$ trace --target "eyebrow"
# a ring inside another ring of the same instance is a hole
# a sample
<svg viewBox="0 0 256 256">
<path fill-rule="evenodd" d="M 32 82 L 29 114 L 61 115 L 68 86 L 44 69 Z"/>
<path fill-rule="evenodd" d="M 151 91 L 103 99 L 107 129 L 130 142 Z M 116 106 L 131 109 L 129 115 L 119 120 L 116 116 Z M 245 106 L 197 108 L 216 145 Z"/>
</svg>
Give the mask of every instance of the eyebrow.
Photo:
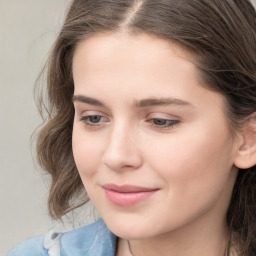
<svg viewBox="0 0 256 256">
<path fill-rule="evenodd" d="M 95 106 L 105 107 L 105 105 L 103 103 L 96 99 L 89 97 L 81 95 L 73 95 L 72 100 L 74 102 L 79 102 L 84 103 Z"/>
<path fill-rule="evenodd" d="M 138 101 L 135 102 L 135 106 L 143 108 L 143 107 L 156 106 L 174 105 L 185 106 L 192 106 L 192 104 L 186 101 L 180 99 L 174 98 L 147 98 L 149 99 L 145 99 Z"/>
<path fill-rule="evenodd" d="M 138 108 L 141 108 L 153 106 L 167 106 L 171 105 L 186 106 L 193 106 L 192 104 L 186 101 L 180 99 L 174 98 L 149 98 L 141 100 L 137 100 L 134 102 L 134 106 Z M 80 102 L 95 106 L 106 107 L 105 104 L 98 100 L 93 98 L 82 95 L 73 95 L 72 101 L 75 102 Z"/>
</svg>

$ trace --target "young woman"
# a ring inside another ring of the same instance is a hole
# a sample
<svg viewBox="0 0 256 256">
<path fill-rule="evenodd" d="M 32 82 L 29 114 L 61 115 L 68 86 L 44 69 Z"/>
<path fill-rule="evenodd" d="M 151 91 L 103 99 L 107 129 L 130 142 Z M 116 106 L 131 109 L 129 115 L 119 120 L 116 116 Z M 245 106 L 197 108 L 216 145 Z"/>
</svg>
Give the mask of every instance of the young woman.
<svg viewBox="0 0 256 256">
<path fill-rule="evenodd" d="M 256 13 L 250 0 L 73 0 L 62 29 L 57 39 L 48 62 L 47 103 L 40 101 L 42 111 L 46 107 L 48 120 L 38 137 L 38 159 L 40 164 L 52 177 L 48 208 L 52 217 L 58 219 L 90 198 L 101 216 L 98 221 L 88 226 L 62 234 L 53 233 L 29 240 L 16 247 L 9 255 L 80 256 L 132 256 L 196 256 L 200 255 L 215 256 L 256 256 L 256 250 L 256 44 Z"/>
</svg>

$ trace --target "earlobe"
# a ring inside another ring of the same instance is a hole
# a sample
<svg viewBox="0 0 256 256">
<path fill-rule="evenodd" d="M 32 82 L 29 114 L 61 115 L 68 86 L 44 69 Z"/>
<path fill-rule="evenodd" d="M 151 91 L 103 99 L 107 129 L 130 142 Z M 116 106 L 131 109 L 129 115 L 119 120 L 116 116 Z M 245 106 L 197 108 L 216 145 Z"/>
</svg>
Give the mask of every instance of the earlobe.
<svg viewBox="0 0 256 256">
<path fill-rule="evenodd" d="M 242 134 L 241 135 L 240 143 L 238 148 L 234 162 L 235 166 L 241 169 L 247 169 L 253 167 L 256 163 L 256 113 L 253 113 L 244 125 Z"/>
</svg>

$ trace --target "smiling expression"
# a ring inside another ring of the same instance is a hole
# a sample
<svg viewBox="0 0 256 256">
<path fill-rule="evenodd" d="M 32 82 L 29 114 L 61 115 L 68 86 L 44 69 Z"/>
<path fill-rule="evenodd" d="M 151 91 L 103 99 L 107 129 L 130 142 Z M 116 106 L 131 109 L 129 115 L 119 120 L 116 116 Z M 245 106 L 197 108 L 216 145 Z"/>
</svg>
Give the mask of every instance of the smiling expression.
<svg viewBox="0 0 256 256">
<path fill-rule="evenodd" d="M 73 61 L 73 71 L 75 90 L 73 99 L 75 108 L 73 135 L 73 153 L 79 173 L 89 196 L 110 229 L 121 238 L 141 238 L 150 237 L 184 228 L 203 219 L 213 223 L 224 221 L 237 172 L 233 164 L 237 146 L 232 139 L 226 118 L 224 114 L 225 100 L 222 95 L 208 90 L 200 85 L 196 68 L 190 60 L 189 54 L 173 43 L 147 35 L 131 36 L 124 34 L 115 34 L 108 33 L 97 35 L 81 42 L 77 47 Z"/>
</svg>

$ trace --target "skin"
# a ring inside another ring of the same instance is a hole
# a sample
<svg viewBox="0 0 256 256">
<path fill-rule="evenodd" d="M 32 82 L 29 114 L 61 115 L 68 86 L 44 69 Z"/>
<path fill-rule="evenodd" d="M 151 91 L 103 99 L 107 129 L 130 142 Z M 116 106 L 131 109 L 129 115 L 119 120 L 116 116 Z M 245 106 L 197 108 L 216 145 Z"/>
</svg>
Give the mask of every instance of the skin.
<svg viewBox="0 0 256 256">
<path fill-rule="evenodd" d="M 227 230 L 225 218 L 237 173 L 237 169 L 234 164 L 238 149 L 238 143 L 232 139 L 226 118 L 224 114 L 225 99 L 222 95 L 208 90 L 203 87 L 198 76 L 197 69 L 191 61 L 191 56 L 183 49 L 173 43 L 148 35 L 131 36 L 124 33 L 106 33 L 93 36 L 78 45 L 73 58 L 73 72 L 75 89 L 74 96 L 75 114 L 73 132 L 73 153 L 79 173 L 90 198 L 111 231 L 120 237 L 117 255 L 149 256 L 154 255 L 196 256 L 201 255 L 215 256 L 224 255 L 227 239 Z M 102 185 L 108 183 L 122 185 L 126 184 L 159 189 L 156 193 L 144 201 L 129 207 L 121 207 L 113 204 L 106 197 Z M 153 104 L 149 101 L 138 103 L 148 98 L 160 101 L 174 99 L 171 104 Z"/>
</svg>

